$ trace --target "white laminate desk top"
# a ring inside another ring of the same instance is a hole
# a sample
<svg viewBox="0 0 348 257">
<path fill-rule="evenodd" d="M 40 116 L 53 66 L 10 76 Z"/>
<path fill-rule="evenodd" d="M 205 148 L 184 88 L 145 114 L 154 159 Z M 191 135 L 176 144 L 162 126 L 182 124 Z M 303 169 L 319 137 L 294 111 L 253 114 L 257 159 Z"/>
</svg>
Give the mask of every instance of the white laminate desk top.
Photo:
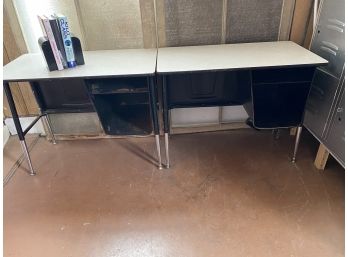
<svg viewBox="0 0 348 257">
<path fill-rule="evenodd" d="M 290 41 L 279 41 L 275 42 L 250 43 L 234 44 L 211 45 L 197 46 L 175 47 L 158 48 L 157 60 L 157 73 L 169 73 L 193 71 L 222 70 L 233 69 L 256 68 L 268 67 L 302 65 L 319 65 L 328 63 L 326 60 L 304 48 Z"/>
<path fill-rule="evenodd" d="M 85 64 L 69 69 L 65 69 L 61 71 L 49 71 L 47 67 L 42 53 L 34 54 L 24 54 L 3 67 L 3 77 L 4 81 L 25 81 L 45 79 L 74 78 L 102 77 L 113 76 L 140 75 L 155 74 L 157 53 L 156 49 L 126 49 L 124 50 L 113 50 L 91 51 L 85 51 L 84 56 Z"/>
</svg>

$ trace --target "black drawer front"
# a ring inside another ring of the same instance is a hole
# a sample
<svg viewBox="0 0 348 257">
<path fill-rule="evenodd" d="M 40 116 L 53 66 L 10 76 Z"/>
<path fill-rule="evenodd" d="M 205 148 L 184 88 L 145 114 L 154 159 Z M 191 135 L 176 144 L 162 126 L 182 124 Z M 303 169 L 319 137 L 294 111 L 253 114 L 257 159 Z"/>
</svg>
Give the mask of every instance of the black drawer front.
<svg viewBox="0 0 348 257">
<path fill-rule="evenodd" d="M 212 72 L 198 73 L 167 75 L 166 80 L 168 91 L 169 108 L 182 107 L 209 106 L 229 105 L 241 104 L 248 94 L 248 86 L 245 84 L 250 84 L 250 72 L 241 71 L 237 72 Z"/>
<path fill-rule="evenodd" d="M 292 127 L 300 125 L 302 122 L 305 105 L 310 87 L 310 82 L 306 82 L 302 83 L 285 83 L 263 84 L 259 84 L 253 85 L 252 91 L 253 103 L 253 119 L 255 127 L 260 128 Z"/>
<path fill-rule="evenodd" d="M 76 112 L 93 111 L 93 105 L 89 97 L 84 81 L 81 79 L 64 79 L 60 80 L 48 80 L 40 81 L 33 83 L 33 88 L 43 111 L 50 110 L 72 111 Z"/>
<path fill-rule="evenodd" d="M 288 68 L 274 69 L 258 70 L 254 70 L 252 73 L 253 84 L 271 83 L 284 82 L 311 82 L 315 68 L 313 67 L 305 67 L 301 68 Z"/>
</svg>

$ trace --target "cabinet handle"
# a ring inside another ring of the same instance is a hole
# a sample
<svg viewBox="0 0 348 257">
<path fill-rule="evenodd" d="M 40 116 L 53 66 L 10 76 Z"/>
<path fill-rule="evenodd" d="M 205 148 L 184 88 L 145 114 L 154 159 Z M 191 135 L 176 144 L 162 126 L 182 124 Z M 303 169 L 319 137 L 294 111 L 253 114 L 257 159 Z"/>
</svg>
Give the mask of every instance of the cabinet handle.
<svg viewBox="0 0 348 257">
<path fill-rule="evenodd" d="M 344 108 L 342 107 L 338 107 L 337 110 L 338 113 L 340 113 L 344 111 Z"/>
</svg>

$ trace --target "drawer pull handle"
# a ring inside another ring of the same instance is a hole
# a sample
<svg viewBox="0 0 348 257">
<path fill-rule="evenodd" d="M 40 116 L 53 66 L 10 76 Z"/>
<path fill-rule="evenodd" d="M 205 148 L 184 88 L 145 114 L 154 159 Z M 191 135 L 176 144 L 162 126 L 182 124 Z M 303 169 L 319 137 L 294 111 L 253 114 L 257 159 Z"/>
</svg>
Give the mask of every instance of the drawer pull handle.
<svg viewBox="0 0 348 257">
<path fill-rule="evenodd" d="M 337 53 L 331 49 L 327 47 L 323 46 L 319 47 L 324 51 L 329 53 L 335 56 L 337 55 Z"/>
<path fill-rule="evenodd" d="M 337 107 L 337 112 L 340 113 L 344 111 L 344 108 L 343 107 L 339 107 L 338 109 Z"/>
</svg>

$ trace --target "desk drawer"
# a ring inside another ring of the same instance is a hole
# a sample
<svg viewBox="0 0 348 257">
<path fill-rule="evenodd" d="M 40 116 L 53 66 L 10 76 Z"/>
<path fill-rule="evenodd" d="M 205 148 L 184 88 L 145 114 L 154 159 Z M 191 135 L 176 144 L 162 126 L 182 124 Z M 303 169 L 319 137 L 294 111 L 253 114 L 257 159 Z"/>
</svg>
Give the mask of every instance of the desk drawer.
<svg viewBox="0 0 348 257">
<path fill-rule="evenodd" d="M 93 111 L 93 105 L 89 97 L 84 81 L 81 79 L 65 79 L 63 80 L 45 80 L 32 83 L 32 88 L 41 107 L 42 111 L 69 112 L 89 112 Z"/>
<path fill-rule="evenodd" d="M 302 123 L 303 115 L 306 101 L 310 87 L 310 82 L 291 83 L 287 82 L 285 83 L 255 84 L 252 88 L 253 108 L 252 106 L 253 113 L 249 114 L 253 119 L 254 126 L 258 128 L 267 128 L 290 127 L 298 126 Z"/>
<path fill-rule="evenodd" d="M 266 69 L 254 70 L 252 73 L 252 78 L 253 84 L 271 83 L 284 82 L 311 82 L 315 68 L 313 67 L 304 67 L 302 68 L 290 68 L 270 69 Z"/>
<path fill-rule="evenodd" d="M 315 74 L 308 99 L 306 107 L 305 118 L 305 125 L 314 133 L 319 137 L 323 136 L 324 131 L 330 112 L 331 106 L 333 103 L 335 95 L 339 85 L 339 80 L 333 76 L 329 74 L 318 69 Z"/>
<path fill-rule="evenodd" d="M 250 83 L 250 73 L 245 71 L 240 71 L 236 72 L 214 72 L 194 73 L 167 75 L 166 80 L 168 91 L 169 108 L 184 107 L 216 106 L 229 105 L 237 105 L 242 103 L 248 94 L 248 86 Z"/>
</svg>

